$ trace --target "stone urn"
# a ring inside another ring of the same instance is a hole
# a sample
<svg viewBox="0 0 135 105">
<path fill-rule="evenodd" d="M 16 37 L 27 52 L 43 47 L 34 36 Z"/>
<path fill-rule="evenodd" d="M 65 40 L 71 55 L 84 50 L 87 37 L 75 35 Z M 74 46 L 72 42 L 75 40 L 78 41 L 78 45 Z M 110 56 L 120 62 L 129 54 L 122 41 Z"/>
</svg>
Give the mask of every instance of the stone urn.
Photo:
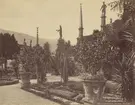
<svg viewBox="0 0 135 105">
<path fill-rule="evenodd" d="M 89 74 L 87 74 L 83 75 L 83 82 L 82 80 L 83 84 L 84 91 L 85 97 L 84 96 L 83 101 L 89 102 L 95 105 L 99 100 L 100 102 L 101 97 L 102 99 L 102 94 L 104 89 L 105 83 L 105 79 L 103 74 L 101 73 L 99 73 L 95 75 Z"/>
<path fill-rule="evenodd" d="M 99 101 L 102 96 L 103 89 L 105 82 L 104 80 L 83 80 L 83 86 L 85 94 L 85 97 L 82 99 L 87 102 L 94 103 L 97 101 Z"/>
<path fill-rule="evenodd" d="M 19 66 L 19 73 L 21 81 L 21 88 L 29 88 L 30 86 L 30 81 L 31 73 L 27 71 L 24 67 L 22 63 L 20 63 Z"/>
<path fill-rule="evenodd" d="M 29 72 L 20 72 L 21 85 L 21 88 L 29 88 L 31 83 L 30 84 L 30 79 L 31 73 Z"/>
</svg>

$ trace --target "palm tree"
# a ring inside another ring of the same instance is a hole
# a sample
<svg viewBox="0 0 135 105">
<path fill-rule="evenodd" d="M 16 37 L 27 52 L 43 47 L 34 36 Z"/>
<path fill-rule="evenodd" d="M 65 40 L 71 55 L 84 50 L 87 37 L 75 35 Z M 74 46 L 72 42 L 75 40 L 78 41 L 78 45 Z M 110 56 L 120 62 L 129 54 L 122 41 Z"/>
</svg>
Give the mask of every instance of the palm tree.
<svg viewBox="0 0 135 105">
<path fill-rule="evenodd" d="M 122 18 L 124 21 L 125 22 L 128 18 L 132 17 L 133 21 L 134 19 L 133 20 L 135 13 L 135 1 L 133 0 L 116 0 L 111 2 L 107 5 L 111 6 L 111 10 L 116 10 L 120 12 L 121 14 L 122 12 Z"/>
</svg>

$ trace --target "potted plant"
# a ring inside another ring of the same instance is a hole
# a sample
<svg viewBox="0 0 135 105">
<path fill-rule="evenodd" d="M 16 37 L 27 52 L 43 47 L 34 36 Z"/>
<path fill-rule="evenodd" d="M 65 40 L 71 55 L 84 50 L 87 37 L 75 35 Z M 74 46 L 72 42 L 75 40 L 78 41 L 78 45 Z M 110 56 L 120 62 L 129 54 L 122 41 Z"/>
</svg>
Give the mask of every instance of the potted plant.
<svg viewBox="0 0 135 105">
<path fill-rule="evenodd" d="M 100 99 L 101 94 L 102 96 L 103 87 L 105 83 L 106 79 L 105 80 L 104 74 L 102 70 L 103 69 L 101 69 L 95 73 L 94 73 L 89 70 L 90 72 L 87 72 L 84 67 L 81 63 L 78 63 L 79 67 L 78 65 L 78 68 L 81 68 L 80 78 L 81 78 L 84 90 L 84 94 L 85 98 L 84 96 L 83 101 L 94 103 L 92 102 L 97 101 L 94 99 Z"/>
<path fill-rule="evenodd" d="M 85 97 L 84 99 L 88 101 L 94 101 L 96 95 L 98 97 L 95 99 L 99 99 L 99 95 L 100 96 L 103 89 L 103 86 L 105 82 L 105 78 L 104 73 L 105 75 L 103 64 L 104 62 L 113 63 L 113 60 L 117 52 L 116 50 L 111 48 L 112 47 L 109 43 L 105 42 L 103 42 L 103 38 L 101 34 L 100 33 L 98 34 L 94 34 L 88 37 L 92 40 L 84 41 L 79 45 L 77 45 L 74 51 L 75 51 L 75 58 L 76 62 L 77 62 L 82 66 L 79 68 L 82 68 L 80 72 L 82 79 L 83 85 L 84 87 Z M 97 95 L 96 93 L 95 95 L 94 91 L 95 89 L 98 90 L 99 90 Z"/>
<path fill-rule="evenodd" d="M 18 74 L 20 74 L 20 78 L 22 82 L 21 83 L 21 88 L 29 88 L 30 86 L 30 77 L 31 73 L 27 71 L 26 72 L 22 64 L 19 64 L 20 73 Z"/>
<path fill-rule="evenodd" d="M 19 57 L 19 62 L 20 60 L 19 65 L 19 72 L 22 83 L 21 81 L 21 88 L 29 88 L 30 84 L 30 80 L 31 72 L 30 72 L 33 67 L 33 58 L 32 54 L 33 56 L 32 52 L 33 52 L 31 47 L 27 46 L 23 46 L 23 48 L 21 48 L 20 53 L 21 54 L 17 57 Z"/>
</svg>

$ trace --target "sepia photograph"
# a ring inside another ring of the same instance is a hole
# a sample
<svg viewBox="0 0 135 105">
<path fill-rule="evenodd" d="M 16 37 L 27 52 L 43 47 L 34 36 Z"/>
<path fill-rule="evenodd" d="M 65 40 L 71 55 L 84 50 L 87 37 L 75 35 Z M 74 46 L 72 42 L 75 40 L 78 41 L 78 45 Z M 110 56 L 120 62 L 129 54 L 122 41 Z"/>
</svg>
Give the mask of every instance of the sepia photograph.
<svg viewBox="0 0 135 105">
<path fill-rule="evenodd" d="M 0 0 L 0 105 L 135 105 L 135 0 Z"/>
</svg>

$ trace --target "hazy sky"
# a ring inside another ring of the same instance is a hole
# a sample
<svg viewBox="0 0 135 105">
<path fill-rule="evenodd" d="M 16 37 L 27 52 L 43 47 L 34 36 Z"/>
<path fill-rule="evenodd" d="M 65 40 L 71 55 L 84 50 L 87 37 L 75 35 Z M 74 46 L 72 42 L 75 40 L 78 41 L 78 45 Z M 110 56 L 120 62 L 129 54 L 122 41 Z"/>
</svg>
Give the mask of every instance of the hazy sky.
<svg viewBox="0 0 135 105">
<path fill-rule="evenodd" d="M 0 0 L 0 28 L 14 31 L 26 33 L 32 36 L 36 36 L 36 28 L 38 25 L 39 29 L 39 34 L 41 38 L 59 38 L 59 35 L 57 31 L 56 31 L 59 27 L 59 25 L 62 25 L 63 31 L 63 35 L 66 40 L 71 40 L 72 44 L 76 43 L 76 39 L 78 35 L 79 19 L 80 14 L 79 13 L 79 9 L 80 3 L 82 3 L 83 9 L 84 32 L 85 35 L 88 35 L 92 33 L 93 29 L 100 29 L 101 19 L 100 20 L 101 12 L 100 10 L 102 3 L 103 0 Z M 109 6 L 107 9 L 107 24 L 110 20 L 111 17 L 114 21 L 117 17 L 117 13 L 111 12 Z M 110 1 L 112 0 L 107 0 Z"/>
</svg>

